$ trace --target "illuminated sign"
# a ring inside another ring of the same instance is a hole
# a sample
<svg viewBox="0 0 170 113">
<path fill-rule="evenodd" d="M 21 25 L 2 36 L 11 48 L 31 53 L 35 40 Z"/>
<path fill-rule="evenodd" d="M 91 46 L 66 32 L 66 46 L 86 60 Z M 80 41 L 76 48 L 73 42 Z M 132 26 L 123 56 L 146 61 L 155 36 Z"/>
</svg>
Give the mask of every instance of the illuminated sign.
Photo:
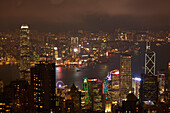
<svg viewBox="0 0 170 113">
<path fill-rule="evenodd" d="M 56 58 L 56 60 L 61 60 L 61 58 Z"/>
<path fill-rule="evenodd" d="M 88 55 L 82 55 L 82 57 L 88 57 Z"/>
<path fill-rule="evenodd" d="M 87 83 L 87 79 L 84 79 L 84 83 Z"/>
<path fill-rule="evenodd" d="M 117 71 L 113 73 L 116 75 L 119 75 L 119 71 Z"/>
<path fill-rule="evenodd" d="M 111 74 L 115 75 L 119 75 L 120 74 L 119 70 L 114 70 L 110 72 Z"/>
<path fill-rule="evenodd" d="M 99 79 L 88 79 L 88 81 L 97 81 Z"/>
<path fill-rule="evenodd" d="M 108 54 L 110 53 L 106 52 L 106 56 L 110 55 Z"/>
</svg>

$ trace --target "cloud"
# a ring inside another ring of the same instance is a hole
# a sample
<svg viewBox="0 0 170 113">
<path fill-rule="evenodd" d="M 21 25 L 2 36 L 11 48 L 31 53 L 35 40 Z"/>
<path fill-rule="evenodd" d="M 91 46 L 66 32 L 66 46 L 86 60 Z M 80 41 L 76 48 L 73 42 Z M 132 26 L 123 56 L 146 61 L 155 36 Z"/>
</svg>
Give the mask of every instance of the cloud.
<svg viewBox="0 0 170 113">
<path fill-rule="evenodd" d="M 56 25 L 58 24 L 69 25 L 76 24 L 76 26 L 79 25 L 90 26 L 89 22 L 93 21 L 94 24 L 99 26 L 107 24 L 113 20 L 114 20 L 115 23 L 120 23 L 121 26 L 124 26 L 124 23 L 136 23 L 140 22 L 142 23 L 146 22 L 146 24 L 155 23 L 151 21 L 153 21 L 162 22 L 163 24 L 162 19 L 163 21 L 164 19 L 169 26 L 169 21 L 167 21 L 170 17 L 170 13 L 168 3 L 169 5 L 170 1 L 168 0 L 162 0 L 164 1 L 156 0 L 120 0 L 4 0 L 0 1 L 0 12 L 1 16 L 0 20 L 0 24 L 4 24 L 21 23 L 21 22 L 28 23 L 34 23 L 38 22 L 43 24 L 46 23 L 52 23 Z M 152 17 L 156 17 L 156 19 L 154 18 Z M 111 22 L 109 25 L 112 24 Z M 127 18 L 130 17 L 132 18 Z"/>
</svg>

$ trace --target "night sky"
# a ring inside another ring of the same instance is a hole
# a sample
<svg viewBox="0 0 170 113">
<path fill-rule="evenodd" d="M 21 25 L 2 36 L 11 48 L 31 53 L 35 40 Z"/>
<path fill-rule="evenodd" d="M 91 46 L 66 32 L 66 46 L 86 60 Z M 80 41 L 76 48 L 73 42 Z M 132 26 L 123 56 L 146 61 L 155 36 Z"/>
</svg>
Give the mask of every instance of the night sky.
<svg viewBox="0 0 170 113">
<path fill-rule="evenodd" d="M 62 31 L 78 29 L 84 29 L 93 31 L 102 30 L 107 31 L 111 31 L 116 28 L 135 29 L 143 28 L 152 29 L 168 29 L 170 25 L 170 11 L 169 7 L 170 3 L 170 0 L 0 0 L 0 31 L 12 30 L 15 29 L 24 23 L 30 25 L 32 29 L 36 29 L 42 31 Z"/>
</svg>

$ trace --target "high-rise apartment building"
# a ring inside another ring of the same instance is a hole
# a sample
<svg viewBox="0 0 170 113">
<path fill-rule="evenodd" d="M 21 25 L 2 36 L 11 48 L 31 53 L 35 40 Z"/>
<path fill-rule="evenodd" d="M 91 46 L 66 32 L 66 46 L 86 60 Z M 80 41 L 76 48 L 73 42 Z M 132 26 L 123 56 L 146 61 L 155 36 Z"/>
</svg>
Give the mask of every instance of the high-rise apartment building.
<svg viewBox="0 0 170 113">
<path fill-rule="evenodd" d="M 131 58 L 131 56 L 129 55 L 122 54 L 120 57 L 120 101 L 122 101 L 122 99 L 125 99 L 127 95 L 132 89 L 132 84 L 131 69 L 131 61 L 132 63 Z"/>
<path fill-rule="evenodd" d="M 31 85 L 33 92 L 33 96 L 32 100 L 33 102 L 33 107 L 32 107 L 34 112 L 49 112 L 55 108 L 55 87 L 55 64 L 53 63 L 40 63 L 31 68 Z"/>
<path fill-rule="evenodd" d="M 30 31 L 28 25 L 22 25 L 20 31 L 20 68 L 19 66 L 20 72 L 20 79 L 22 79 L 28 81 L 29 85 L 31 80 L 30 71 L 30 46 L 29 39 L 30 41 L 29 34 Z"/>
</svg>

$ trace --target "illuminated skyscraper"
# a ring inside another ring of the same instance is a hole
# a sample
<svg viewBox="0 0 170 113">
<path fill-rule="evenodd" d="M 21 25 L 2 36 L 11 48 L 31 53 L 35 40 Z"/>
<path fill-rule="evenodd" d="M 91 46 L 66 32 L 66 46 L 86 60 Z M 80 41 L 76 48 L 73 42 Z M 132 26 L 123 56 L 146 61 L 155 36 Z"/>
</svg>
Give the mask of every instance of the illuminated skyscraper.
<svg viewBox="0 0 170 113">
<path fill-rule="evenodd" d="M 132 88 L 132 84 L 131 69 L 131 56 L 129 55 L 121 55 L 120 58 L 120 82 L 121 80 L 120 87 L 120 101 L 122 101 L 122 99 L 125 99 L 127 95 Z"/>
<path fill-rule="evenodd" d="M 155 60 L 156 62 L 155 58 L 156 60 L 156 56 L 155 52 L 150 49 L 150 42 L 146 42 L 146 47 L 145 60 L 145 74 L 147 75 L 151 75 L 149 74 L 154 75 L 155 75 Z"/>
<path fill-rule="evenodd" d="M 117 104 L 120 102 L 120 75 L 119 70 L 113 70 L 110 72 L 111 76 L 111 85 L 110 89 L 108 85 L 108 100 L 111 96 L 111 99 L 110 99 L 112 102 L 113 103 L 116 105 Z"/>
<path fill-rule="evenodd" d="M 98 79 L 90 79 L 84 78 L 83 89 L 84 90 L 86 91 L 85 96 L 85 105 L 86 103 L 85 107 L 86 105 L 85 109 L 92 109 L 94 111 L 101 111 L 103 110 L 102 97 L 102 82 Z"/>
<path fill-rule="evenodd" d="M 30 31 L 28 25 L 22 25 L 20 31 L 20 68 L 19 66 L 20 72 L 20 79 L 22 79 L 28 81 L 29 85 L 31 80 L 30 73 L 30 48 L 29 37 L 29 33 Z"/>
</svg>

